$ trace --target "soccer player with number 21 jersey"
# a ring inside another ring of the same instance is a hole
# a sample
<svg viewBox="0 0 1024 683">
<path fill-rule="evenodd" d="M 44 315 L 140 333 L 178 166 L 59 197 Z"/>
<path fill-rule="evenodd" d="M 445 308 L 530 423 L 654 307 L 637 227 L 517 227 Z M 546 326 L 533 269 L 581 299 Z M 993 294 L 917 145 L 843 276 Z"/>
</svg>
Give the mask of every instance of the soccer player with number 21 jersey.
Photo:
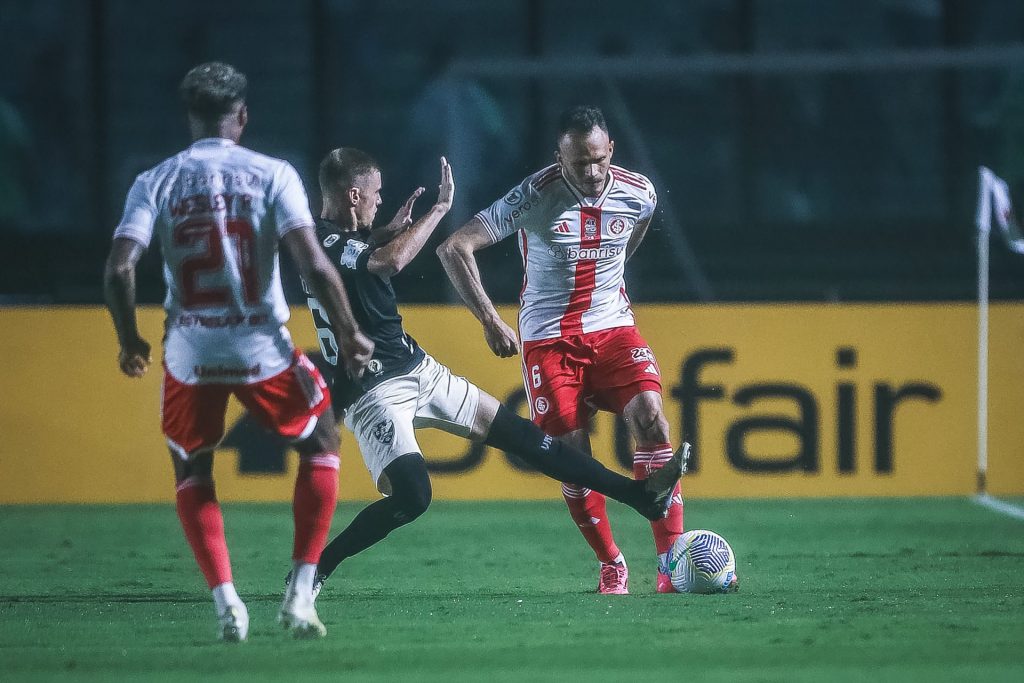
<svg viewBox="0 0 1024 683">
<path fill-rule="evenodd" d="M 337 497 L 339 438 L 325 380 L 305 355 L 295 349 L 284 325 L 289 315 L 278 271 L 278 242 L 284 244 L 338 332 L 341 366 L 355 378 L 362 374 L 374 347 L 355 322 L 341 281 L 317 243 L 307 197 L 297 173 L 288 163 L 259 154 L 237 144 L 249 117 L 245 101 L 246 77 L 229 65 L 213 62 L 191 69 L 181 84 L 193 140 L 189 147 L 138 176 L 127 197 L 123 218 L 116 229 L 105 273 L 105 293 L 120 345 L 119 368 L 129 377 L 142 377 L 150 364 L 150 345 L 140 336 L 135 315 L 135 266 L 154 236 L 160 241 L 166 285 L 162 425 L 175 471 L 177 511 L 183 530 L 214 597 L 220 639 L 230 641 L 246 640 L 249 622 L 247 610 L 234 587 L 221 512 L 212 480 L 212 451 L 223 435 L 227 398 L 233 394 L 256 419 L 293 443 L 300 457 L 294 493 L 293 581 L 282 602 L 278 620 L 296 637 L 311 638 L 325 635 L 311 598 L 315 568 L 326 540 Z"/>
</svg>

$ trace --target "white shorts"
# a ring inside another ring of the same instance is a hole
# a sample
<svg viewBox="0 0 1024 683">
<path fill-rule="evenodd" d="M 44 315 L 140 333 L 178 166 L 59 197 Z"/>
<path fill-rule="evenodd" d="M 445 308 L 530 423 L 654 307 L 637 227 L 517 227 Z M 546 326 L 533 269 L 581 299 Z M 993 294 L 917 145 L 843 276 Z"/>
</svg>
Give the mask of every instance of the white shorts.
<svg viewBox="0 0 1024 683">
<path fill-rule="evenodd" d="M 381 476 L 385 468 L 397 458 L 410 453 L 422 453 L 415 436 L 415 428 L 433 427 L 458 436 L 467 437 L 471 434 L 479 403 L 480 390 L 466 379 L 452 374 L 448 368 L 428 355 L 407 374 L 385 380 L 355 401 L 346 412 L 344 423 L 356 438 L 365 463 L 381 493 L 390 493 L 388 485 L 382 487 Z"/>
</svg>

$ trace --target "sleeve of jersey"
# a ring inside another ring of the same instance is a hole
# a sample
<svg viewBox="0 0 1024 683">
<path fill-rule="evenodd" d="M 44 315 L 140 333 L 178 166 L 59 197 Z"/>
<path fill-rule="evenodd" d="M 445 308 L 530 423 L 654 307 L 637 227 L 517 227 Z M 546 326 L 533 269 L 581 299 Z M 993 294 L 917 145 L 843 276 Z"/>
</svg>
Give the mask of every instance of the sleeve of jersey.
<svg viewBox="0 0 1024 683">
<path fill-rule="evenodd" d="M 307 196 L 301 181 L 296 171 L 290 164 L 283 162 L 277 174 L 273 208 L 277 229 L 278 236 L 281 237 L 291 230 L 302 227 L 312 227 L 314 223 Z"/>
<path fill-rule="evenodd" d="M 657 205 L 657 195 L 653 184 L 649 179 L 645 178 L 645 197 L 643 197 L 643 207 L 639 219 L 642 221 L 650 219 L 653 215 Z"/>
<path fill-rule="evenodd" d="M 528 177 L 523 183 L 509 191 L 505 196 L 495 202 L 489 207 L 476 215 L 495 242 L 500 241 L 513 234 L 523 227 L 521 223 L 527 212 L 537 204 L 537 196 Z"/>
<path fill-rule="evenodd" d="M 157 212 L 150 190 L 149 185 L 141 175 L 136 179 L 128 193 L 122 218 L 114 232 L 114 238 L 127 238 L 140 243 L 143 247 L 148 247 L 152 238 Z"/>
</svg>

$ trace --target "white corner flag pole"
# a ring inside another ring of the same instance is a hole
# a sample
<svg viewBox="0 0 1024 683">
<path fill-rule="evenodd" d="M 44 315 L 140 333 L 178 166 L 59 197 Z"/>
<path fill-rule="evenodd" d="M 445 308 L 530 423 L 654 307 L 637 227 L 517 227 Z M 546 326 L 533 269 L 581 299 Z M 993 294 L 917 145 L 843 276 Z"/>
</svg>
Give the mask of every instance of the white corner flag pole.
<svg viewBox="0 0 1024 683">
<path fill-rule="evenodd" d="M 989 302 L 989 245 L 991 226 L 991 194 L 990 189 L 993 173 L 983 165 L 979 170 L 979 186 L 976 218 L 978 263 L 978 359 L 977 424 L 977 494 L 984 495 L 987 491 L 987 415 L 988 393 L 988 324 Z"/>
<path fill-rule="evenodd" d="M 985 166 L 979 166 L 979 184 L 976 221 L 978 245 L 978 360 L 977 493 L 983 496 L 987 493 L 988 392 L 989 287 L 991 217 L 994 213 L 1008 248 L 1015 253 L 1024 254 L 1024 238 L 1014 219 L 1008 185 Z"/>
</svg>

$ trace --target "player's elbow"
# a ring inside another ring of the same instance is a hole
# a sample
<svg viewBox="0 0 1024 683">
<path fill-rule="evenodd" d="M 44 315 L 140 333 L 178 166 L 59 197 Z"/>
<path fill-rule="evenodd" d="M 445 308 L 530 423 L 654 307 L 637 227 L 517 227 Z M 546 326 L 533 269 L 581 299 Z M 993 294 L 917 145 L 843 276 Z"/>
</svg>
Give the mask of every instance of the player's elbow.
<svg viewBox="0 0 1024 683">
<path fill-rule="evenodd" d="M 407 261 L 403 261 L 397 254 L 383 254 L 375 253 L 371 256 L 367 266 L 368 270 L 374 274 L 382 278 L 389 278 L 399 273 L 407 265 Z"/>
<path fill-rule="evenodd" d="M 452 234 L 437 247 L 436 252 L 437 256 L 445 267 L 457 260 L 459 256 L 464 250 L 463 246 L 457 238 L 457 235 Z"/>
<path fill-rule="evenodd" d="M 325 295 L 336 283 L 336 274 L 329 262 L 323 262 L 319 261 L 309 264 L 307 268 L 302 269 L 302 278 L 306 282 L 311 293 L 318 298 L 322 300 Z"/>
<path fill-rule="evenodd" d="M 104 272 L 104 283 L 107 288 L 129 282 L 133 276 L 134 268 L 133 264 L 117 261 L 113 259 L 109 259 L 106 264 Z"/>
</svg>

